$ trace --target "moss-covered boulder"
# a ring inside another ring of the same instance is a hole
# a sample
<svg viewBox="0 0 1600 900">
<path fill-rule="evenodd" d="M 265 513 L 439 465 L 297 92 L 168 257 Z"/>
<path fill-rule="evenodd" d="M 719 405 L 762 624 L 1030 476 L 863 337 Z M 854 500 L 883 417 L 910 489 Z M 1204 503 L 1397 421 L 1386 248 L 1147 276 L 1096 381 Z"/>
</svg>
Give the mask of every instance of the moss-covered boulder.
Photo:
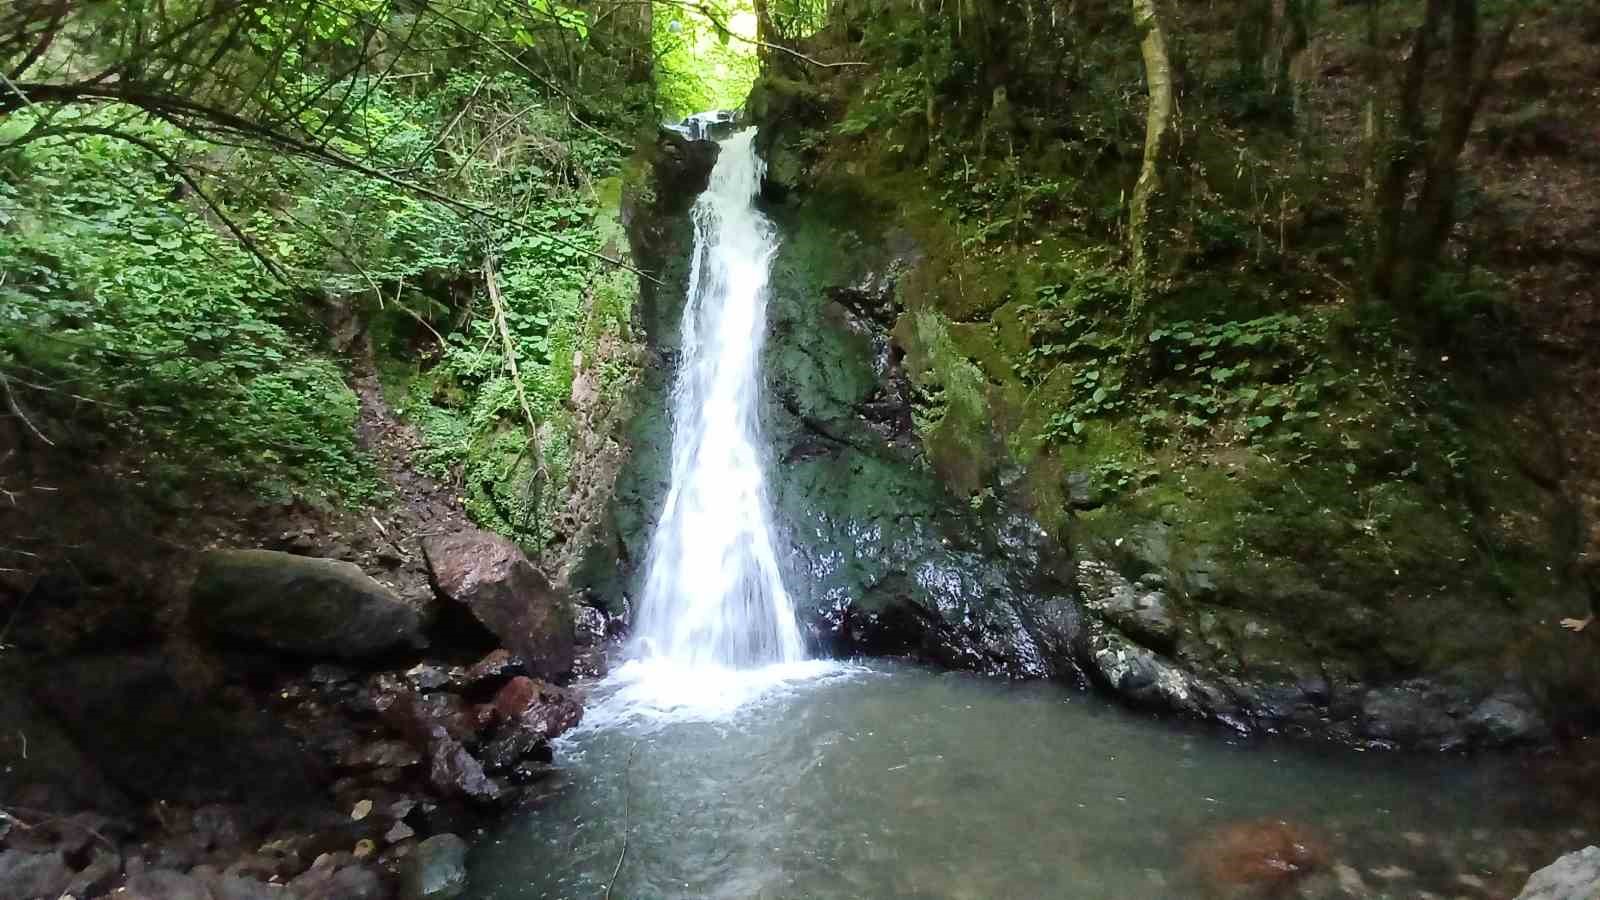
<svg viewBox="0 0 1600 900">
<path fill-rule="evenodd" d="M 192 590 L 191 617 L 201 630 L 217 637 L 282 652 L 312 657 L 365 658 L 400 646 L 422 646 L 423 611 L 407 603 L 351 563 L 264 550 L 218 550 L 203 555 Z"/>
</svg>

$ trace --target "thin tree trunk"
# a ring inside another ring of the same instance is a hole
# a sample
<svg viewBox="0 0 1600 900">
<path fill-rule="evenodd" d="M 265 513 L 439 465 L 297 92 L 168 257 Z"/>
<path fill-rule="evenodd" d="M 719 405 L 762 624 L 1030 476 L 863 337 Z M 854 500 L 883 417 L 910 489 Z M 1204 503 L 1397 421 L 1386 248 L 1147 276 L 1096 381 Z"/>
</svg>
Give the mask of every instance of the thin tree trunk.
<svg viewBox="0 0 1600 900">
<path fill-rule="evenodd" d="M 1141 50 L 1149 93 L 1143 162 L 1130 204 L 1129 228 L 1135 281 L 1135 311 L 1141 308 L 1147 296 L 1151 268 L 1167 217 L 1160 214 L 1162 208 L 1170 205 L 1168 178 L 1175 136 L 1173 132 L 1175 109 L 1172 69 L 1164 17 L 1157 0 L 1132 0 L 1135 23 L 1142 33 Z"/>
<path fill-rule="evenodd" d="M 1478 63 L 1478 24 L 1475 0 L 1456 0 L 1452 23 L 1452 73 L 1450 92 L 1439 133 L 1434 140 L 1426 177 L 1417 202 L 1415 233 L 1400 289 L 1407 296 L 1415 295 L 1430 270 L 1437 264 L 1456 219 L 1456 196 L 1460 179 L 1460 156 L 1470 135 L 1472 125 L 1516 24 L 1515 15 L 1498 33 L 1484 55 L 1481 68 Z"/>
<path fill-rule="evenodd" d="M 1419 157 L 1423 154 L 1426 142 L 1423 99 L 1428 64 L 1447 0 L 1428 0 L 1424 18 L 1413 39 L 1408 66 L 1400 90 L 1400 105 L 1395 139 L 1387 143 L 1388 160 L 1378 160 L 1377 167 L 1381 172 L 1374 201 L 1377 220 L 1372 285 L 1375 295 L 1391 299 L 1397 298 L 1400 278 L 1399 270 L 1405 249 L 1406 199 L 1409 183 Z"/>
</svg>

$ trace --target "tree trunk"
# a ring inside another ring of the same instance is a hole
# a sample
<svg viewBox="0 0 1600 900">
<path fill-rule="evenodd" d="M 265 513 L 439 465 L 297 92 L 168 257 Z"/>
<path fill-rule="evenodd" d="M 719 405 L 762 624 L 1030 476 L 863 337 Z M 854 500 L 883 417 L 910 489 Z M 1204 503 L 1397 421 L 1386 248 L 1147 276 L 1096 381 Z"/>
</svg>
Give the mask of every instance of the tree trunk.
<svg viewBox="0 0 1600 900">
<path fill-rule="evenodd" d="M 1152 263 L 1168 223 L 1161 211 L 1170 206 L 1169 170 L 1176 138 L 1174 130 L 1175 105 L 1172 70 L 1165 19 L 1158 0 L 1132 0 L 1135 23 L 1142 33 L 1141 50 L 1149 93 L 1143 162 L 1130 204 L 1129 229 L 1135 281 L 1135 311 L 1141 308 L 1147 296 Z"/>
<path fill-rule="evenodd" d="M 1478 20 L 1475 0 L 1455 0 L 1451 37 L 1451 78 L 1443 118 L 1429 155 L 1427 171 L 1417 203 L 1414 237 L 1399 289 L 1408 297 L 1416 294 L 1430 271 L 1436 266 L 1456 220 L 1456 196 L 1460 179 L 1460 156 L 1469 137 L 1474 120 L 1515 27 L 1515 16 L 1505 25 L 1483 55 L 1481 68 L 1478 62 Z"/>
<path fill-rule="evenodd" d="M 1407 209 L 1406 200 L 1411 177 L 1426 145 L 1423 97 L 1429 60 L 1447 0 L 1427 0 L 1424 18 L 1412 41 L 1409 62 L 1401 85 L 1396 135 L 1388 144 L 1388 160 L 1377 160 L 1377 192 L 1373 203 L 1376 214 L 1376 231 L 1371 288 L 1377 296 L 1396 299 L 1400 285 L 1400 269 L 1405 251 Z"/>
<path fill-rule="evenodd" d="M 1413 39 L 1410 56 L 1400 90 L 1396 136 L 1389 143 L 1388 160 L 1380 163 L 1374 206 L 1376 230 L 1371 285 L 1374 295 L 1399 304 L 1415 304 L 1442 254 L 1456 219 L 1455 201 L 1460 179 L 1460 155 L 1470 135 L 1472 125 L 1518 20 L 1513 14 L 1488 46 L 1480 48 L 1478 0 L 1428 0 L 1423 20 Z M 1440 80 L 1440 124 L 1430 135 L 1423 95 L 1427 86 L 1429 62 L 1440 43 L 1440 30 L 1449 10 L 1448 69 Z M 1417 175 L 1421 176 L 1414 204 L 1407 201 Z"/>
</svg>

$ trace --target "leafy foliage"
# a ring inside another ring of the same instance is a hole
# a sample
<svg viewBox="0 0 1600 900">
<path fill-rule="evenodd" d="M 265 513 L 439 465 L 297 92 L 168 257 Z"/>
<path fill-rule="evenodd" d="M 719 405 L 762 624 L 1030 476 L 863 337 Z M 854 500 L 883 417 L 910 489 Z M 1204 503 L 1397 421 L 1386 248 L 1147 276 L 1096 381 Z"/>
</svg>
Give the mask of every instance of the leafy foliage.
<svg viewBox="0 0 1600 900">
<path fill-rule="evenodd" d="M 569 462 L 571 422 L 563 406 L 584 332 L 587 303 L 606 284 L 606 328 L 627 321 L 626 301 L 598 260 L 597 181 L 616 174 L 622 143 L 584 119 L 634 118 L 649 87 L 633 79 L 635 6 L 589 11 L 554 1 L 402 8 L 385 0 L 262 0 L 237 17 L 208 0 L 163 5 L 70 9 L 60 28 L 23 16 L 14 35 L 0 36 L 0 63 L 8 70 L 29 47 L 25 85 L 41 105 L 0 104 L 0 230 L 1 371 L 15 375 L 34 410 L 75 395 L 81 407 L 60 412 L 113 446 L 134 446 L 180 481 L 221 475 L 266 492 L 365 500 L 378 489 L 370 463 L 355 447 L 357 397 L 345 383 L 348 353 L 364 357 L 368 341 L 426 435 L 425 461 L 437 475 L 461 482 L 472 512 L 485 524 L 538 541 L 551 535 L 538 513 L 560 496 Z M 497 326 L 482 301 L 485 260 L 494 259 L 510 338 L 539 435 L 530 436 Z M 80 56 L 117 74 L 108 90 L 85 78 Z M 590 104 L 574 101 L 585 86 L 604 85 Z"/>
<path fill-rule="evenodd" d="M 673 120 L 696 112 L 740 108 L 760 69 L 754 44 L 749 41 L 755 37 L 755 12 L 749 0 L 730 0 L 723 4 L 707 4 L 710 15 L 698 8 L 669 3 L 653 3 L 653 40 L 657 61 L 657 99 L 662 113 Z"/>
<path fill-rule="evenodd" d="M 96 137 L 69 146 L 40 142 L 9 158 L 4 216 L 10 238 L 0 252 L 0 267 L 10 275 L 0 293 L 5 328 L 0 329 L 0 365 L 71 384 L 89 396 L 111 425 L 138 435 L 159 457 L 246 479 L 266 475 L 286 489 L 328 488 L 357 497 L 372 492 L 371 474 L 351 442 L 357 403 L 333 361 L 312 350 L 306 337 L 314 327 L 303 309 L 264 278 L 254 260 L 200 213 L 172 199 L 177 182 L 150 169 L 148 157 L 122 141 Z M 175 136 L 156 127 L 149 137 L 175 143 Z"/>
</svg>

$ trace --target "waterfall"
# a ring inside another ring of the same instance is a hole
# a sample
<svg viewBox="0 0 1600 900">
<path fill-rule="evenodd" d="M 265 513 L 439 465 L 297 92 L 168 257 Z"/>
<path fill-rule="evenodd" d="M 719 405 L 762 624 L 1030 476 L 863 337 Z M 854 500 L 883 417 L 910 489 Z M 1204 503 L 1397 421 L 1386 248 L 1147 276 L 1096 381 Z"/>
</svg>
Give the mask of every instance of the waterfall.
<svg viewBox="0 0 1600 900">
<path fill-rule="evenodd" d="M 759 363 L 765 336 L 769 270 L 778 245 L 775 228 L 753 205 L 765 168 L 754 147 L 754 127 L 724 139 L 708 185 L 691 210 L 695 235 L 687 302 L 682 317 L 680 367 L 673 394 L 673 444 L 670 488 L 652 539 L 645 583 L 634 631 L 637 653 L 686 665 L 742 668 L 802 661 L 805 652 L 792 602 L 780 575 L 767 499 L 758 406 L 761 378 Z"/>
</svg>

